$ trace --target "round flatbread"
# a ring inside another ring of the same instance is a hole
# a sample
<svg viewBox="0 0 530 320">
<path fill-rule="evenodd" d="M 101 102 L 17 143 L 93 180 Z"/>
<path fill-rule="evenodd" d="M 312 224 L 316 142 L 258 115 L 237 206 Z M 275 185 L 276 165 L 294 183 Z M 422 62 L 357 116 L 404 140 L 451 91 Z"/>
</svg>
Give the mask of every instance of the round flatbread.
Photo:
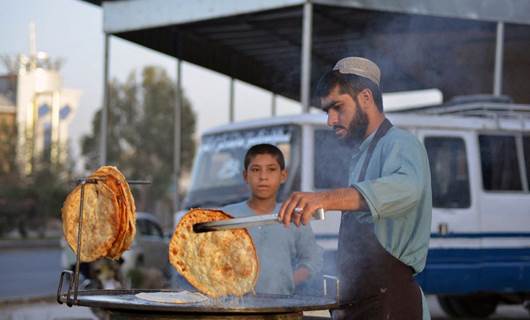
<svg viewBox="0 0 530 320">
<path fill-rule="evenodd" d="M 259 274 L 259 263 L 254 244 L 250 235 L 246 229 L 237 229 L 211 232 L 197 233 L 193 232 L 193 225 L 197 223 L 228 219 L 232 217 L 220 210 L 192 209 L 182 217 L 177 226 L 170 242 L 169 251 L 169 258 L 171 263 L 182 276 L 191 284 L 201 292 L 211 297 L 219 297 L 228 295 L 241 296 L 253 290 Z"/>
<path fill-rule="evenodd" d="M 134 238 L 136 231 L 135 225 L 136 223 L 135 205 L 133 197 L 128 184 L 124 176 L 116 167 L 110 166 L 103 166 L 94 172 L 89 178 L 101 178 L 104 183 L 111 189 L 116 196 L 119 205 L 119 209 L 117 213 L 117 218 L 119 222 L 119 231 L 115 241 L 108 255 L 111 258 L 116 259 L 120 257 L 122 253 L 130 247 Z"/>
<path fill-rule="evenodd" d="M 80 260 L 84 262 L 90 262 L 102 257 L 117 259 L 129 248 L 135 235 L 135 223 L 136 217 L 134 200 L 128 184 L 125 178 L 117 168 L 109 166 L 103 166 L 89 176 L 90 182 L 84 183 L 83 222 Z M 62 209 L 63 229 L 66 241 L 77 254 L 77 245 L 81 191 L 81 185 L 75 188 L 67 197 Z"/>
<path fill-rule="evenodd" d="M 110 189 L 99 181 L 97 184 L 85 184 L 84 188 L 83 221 L 81 233 L 81 245 L 80 260 L 83 262 L 90 262 L 107 255 L 113 244 L 117 236 L 119 228 L 115 213 L 117 209 L 118 205 L 116 198 Z M 63 229 L 66 241 L 75 253 L 77 253 L 77 246 L 80 208 L 81 188 L 80 184 L 68 195 L 63 206 L 62 211 Z"/>
<path fill-rule="evenodd" d="M 183 304 L 187 304 L 196 303 L 204 301 L 208 299 L 208 297 L 202 294 L 195 292 L 191 292 L 184 290 L 185 291 L 173 292 L 141 292 L 135 295 L 138 298 L 149 301 L 156 302 L 164 303 Z"/>
</svg>

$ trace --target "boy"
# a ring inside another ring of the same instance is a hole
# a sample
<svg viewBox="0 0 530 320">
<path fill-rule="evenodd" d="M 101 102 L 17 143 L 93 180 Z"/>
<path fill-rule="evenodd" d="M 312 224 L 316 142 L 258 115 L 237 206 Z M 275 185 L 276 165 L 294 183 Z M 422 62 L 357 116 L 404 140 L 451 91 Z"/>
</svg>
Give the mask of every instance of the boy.
<svg viewBox="0 0 530 320">
<path fill-rule="evenodd" d="M 289 295 L 294 293 L 296 287 L 305 283 L 313 276 L 320 273 L 322 266 L 322 249 L 317 245 L 310 225 L 299 227 L 292 225 L 287 229 L 280 224 L 274 224 L 248 228 L 255 244 L 260 264 L 260 273 L 256 287 L 256 293 L 281 294 Z M 250 190 L 250 198 L 245 201 L 223 207 L 222 210 L 236 217 L 277 213 L 280 207 L 277 201 L 277 194 L 281 184 L 285 182 L 288 174 L 285 168 L 285 161 L 282 153 L 276 146 L 268 144 L 259 144 L 250 148 L 245 155 L 243 177 Z"/>
</svg>

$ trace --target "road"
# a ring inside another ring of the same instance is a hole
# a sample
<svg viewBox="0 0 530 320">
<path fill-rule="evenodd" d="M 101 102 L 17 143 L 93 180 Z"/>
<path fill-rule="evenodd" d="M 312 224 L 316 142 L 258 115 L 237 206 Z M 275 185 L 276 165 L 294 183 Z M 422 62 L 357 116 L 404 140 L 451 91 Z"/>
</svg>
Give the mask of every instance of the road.
<svg viewBox="0 0 530 320">
<path fill-rule="evenodd" d="M 24 298 L 55 294 L 61 272 L 60 257 L 61 252 L 59 248 L 41 248 L 37 249 L 9 250 L 0 251 L 0 287 L 0 299 L 13 298 Z"/>
<path fill-rule="evenodd" d="M 60 248 L 42 248 L 40 249 L 8 250 L 0 251 L 0 294 L 0 299 L 28 298 L 47 295 L 51 296 L 55 294 L 57 289 L 60 273 L 62 270 L 60 264 Z M 529 315 L 522 306 L 500 306 L 492 319 L 528 319 Z M 448 319 L 441 310 L 434 296 L 429 296 L 428 300 L 433 320 L 443 320 Z M 70 312 L 64 307 L 60 307 L 53 304 L 47 307 L 54 310 L 62 308 Z M 26 306 L 24 310 L 32 308 Z"/>
</svg>

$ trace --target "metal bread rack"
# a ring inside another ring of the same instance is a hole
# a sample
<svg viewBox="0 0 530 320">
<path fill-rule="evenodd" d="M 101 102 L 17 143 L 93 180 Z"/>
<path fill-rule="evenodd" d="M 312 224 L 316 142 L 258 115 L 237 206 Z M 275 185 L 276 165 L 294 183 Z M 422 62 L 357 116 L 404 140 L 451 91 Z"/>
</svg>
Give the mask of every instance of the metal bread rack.
<svg viewBox="0 0 530 320">
<path fill-rule="evenodd" d="M 76 256 L 75 271 L 67 270 L 63 270 L 61 273 L 57 294 L 57 302 L 61 304 L 64 302 L 62 294 L 63 284 L 66 278 L 68 282 L 68 288 L 66 294 L 66 304 L 70 307 L 78 303 L 79 284 L 80 262 L 80 257 L 82 241 L 81 239 L 83 222 L 84 202 L 84 193 L 86 184 L 95 184 L 106 179 L 105 177 L 95 177 L 85 178 L 87 177 L 75 180 L 76 184 L 81 186 L 78 226 L 77 249 Z M 127 180 L 126 182 L 130 185 L 142 185 L 151 184 L 151 182 L 146 180 Z"/>
</svg>

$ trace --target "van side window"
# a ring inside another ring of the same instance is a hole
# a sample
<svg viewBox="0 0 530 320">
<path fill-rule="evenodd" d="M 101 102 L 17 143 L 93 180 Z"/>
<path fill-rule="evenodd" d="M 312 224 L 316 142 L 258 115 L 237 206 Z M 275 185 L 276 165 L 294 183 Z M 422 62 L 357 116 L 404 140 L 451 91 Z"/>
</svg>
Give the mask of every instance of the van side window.
<svg viewBox="0 0 530 320">
<path fill-rule="evenodd" d="M 334 131 L 321 129 L 322 130 L 315 130 L 314 139 L 314 185 L 315 189 L 326 189 L 343 187 L 347 187 L 349 178 L 345 172 L 349 172 L 349 166 L 351 158 L 351 149 L 344 145 L 335 137 Z"/>
<path fill-rule="evenodd" d="M 517 191 L 522 190 L 522 186 L 518 160 L 517 156 L 516 141 L 514 136 L 502 135 L 479 135 L 479 142 L 482 170 L 483 186 L 485 190 L 496 191 Z"/>
<path fill-rule="evenodd" d="M 524 154 L 526 169 L 526 174 L 527 178 L 528 188 L 530 191 L 530 136 L 523 136 L 523 146 Z"/>
<path fill-rule="evenodd" d="M 466 149 L 464 139 L 455 137 L 426 137 L 424 142 L 428 155 L 430 165 L 433 203 L 433 207 L 444 208 L 468 208 L 470 205 L 470 191 Z"/>
</svg>

